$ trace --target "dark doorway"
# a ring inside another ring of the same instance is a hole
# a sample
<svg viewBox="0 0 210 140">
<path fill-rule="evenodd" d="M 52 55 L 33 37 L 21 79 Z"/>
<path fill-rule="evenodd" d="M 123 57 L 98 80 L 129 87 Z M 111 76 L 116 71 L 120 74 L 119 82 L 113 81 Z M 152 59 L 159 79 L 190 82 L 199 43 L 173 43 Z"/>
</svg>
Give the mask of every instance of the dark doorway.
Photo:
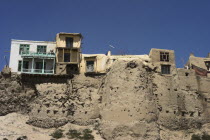
<svg viewBox="0 0 210 140">
<path fill-rule="evenodd" d="M 77 74 L 79 72 L 78 65 L 76 64 L 68 64 L 66 67 L 66 73 L 69 74 Z"/>
<path fill-rule="evenodd" d="M 70 53 L 64 53 L 64 62 L 70 62 Z"/>
</svg>

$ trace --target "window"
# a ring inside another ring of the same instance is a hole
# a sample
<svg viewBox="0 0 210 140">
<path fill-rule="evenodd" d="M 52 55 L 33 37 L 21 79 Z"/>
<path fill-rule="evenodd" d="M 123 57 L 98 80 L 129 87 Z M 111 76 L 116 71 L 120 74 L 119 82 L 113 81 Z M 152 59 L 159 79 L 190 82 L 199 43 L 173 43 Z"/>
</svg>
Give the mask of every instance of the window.
<svg viewBox="0 0 210 140">
<path fill-rule="evenodd" d="M 22 71 L 21 70 L 22 61 L 18 61 L 18 71 Z"/>
<path fill-rule="evenodd" d="M 208 72 L 210 69 L 210 61 L 205 61 L 205 65 L 206 65 Z"/>
<path fill-rule="evenodd" d="M 29 61 L 23 61 L 23 69 L 28 69 L 29 67 Z"/>
<path fill-rule="evenodd" d="M 36 62 L 35 64 L 35 68 L 34 72 L 37 73 L 42 73 L 42 69 L 46 70 L 45 69 L 46 69 L 46 62 L 44 62 L 44 68 L 43 67 L 43 62 Z"/>
<path fill-rule="evenodd" d="M 164 74 L 170 74 L 170 65 L 161 65 L 161 73 Z"/>
<path fill-rule="evenodd" d="M 94 61 L 86 61 L 86 72 L 94 72 Z"/>
<path fill-rule="evenodd" d="M 35 69 L 43 69 L 43 62 L 36 62 L 36 66 Z M 44 69 L 46 69 L 46 61 L 44 64 Z"/>
<path fill-rule="evenodd" d="M 169 52 L 160 52 L 160 61 L 164 61 L 169 62 Z"/>
<path fill-rule="evenodd" d="M 29 50 L 30 46 L 26 44 L 20 44 L 19 54 L 28 54 L 29 52 Z"/>
<path fill-rule="evenodd" d="M 42 46 L 38 45 L 37 48 L 37 53 L 46 54 L 46 46 Z"/>
<path fill-rule="evenodd" d="M 64 62 L 70 62 L 70 53 L 64 53 Z"/>
<path fill-rule="evenodd" d="M 23 71 L 27 71 L 29 68 L 29 61 L 23 61 Z M 22 65 L 22 61 L 20 61 L 22 60 L 18 61 L 18 71 L 21 71 Z"/>
<path fill-rule="evenodd" d="M 70 48 L 73 47 L 73 38 L 71 37 L 66 37 L 66 47 Z"/>
</svg>

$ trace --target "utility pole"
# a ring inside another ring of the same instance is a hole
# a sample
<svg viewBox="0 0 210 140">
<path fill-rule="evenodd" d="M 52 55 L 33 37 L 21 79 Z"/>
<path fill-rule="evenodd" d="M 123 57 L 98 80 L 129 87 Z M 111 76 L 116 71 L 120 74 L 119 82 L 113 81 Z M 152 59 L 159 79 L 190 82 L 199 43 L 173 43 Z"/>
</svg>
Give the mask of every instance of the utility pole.
<svg viewBox="0 0 210 140">
<path fill-rule="evenodd" d="M 7 67 L 8 65 L 7 57 L 5 55 L 4 57 L 6 64 Z"/>
<path fill-rule="evenodd" d="M 4 59 L 6 63 L 6 66 L 8 66 L 8 60 L 6 55 L 5 54 Z M 9 51 L 3 51 L 7 53 L 7 52 L 11 52 Z"/>
</svg>

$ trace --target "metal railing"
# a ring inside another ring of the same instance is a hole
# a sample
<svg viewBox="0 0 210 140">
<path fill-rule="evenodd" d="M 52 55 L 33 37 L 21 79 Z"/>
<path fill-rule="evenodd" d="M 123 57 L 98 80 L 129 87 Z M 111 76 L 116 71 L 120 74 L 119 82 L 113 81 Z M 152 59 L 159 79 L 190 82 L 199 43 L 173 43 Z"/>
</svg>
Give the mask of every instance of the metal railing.
<svg viewBox="0 0 210 140">
<path fill-rule="evenodd" d="M 28 57 L 32 56 L 41 57 L 55 57 L 55 53 L 53 52 L 45 52 L 47 53 L 41 52 L 31 52 L 27 51 L 25 52 L 21 52 L 21 56 L 25 56 Z"/>
<path fill-rule="evenodd" d="M 54 74 L 54 70 L 38 69 L 23 69 L 21 73 L 35 74 Z"/>
</svg>

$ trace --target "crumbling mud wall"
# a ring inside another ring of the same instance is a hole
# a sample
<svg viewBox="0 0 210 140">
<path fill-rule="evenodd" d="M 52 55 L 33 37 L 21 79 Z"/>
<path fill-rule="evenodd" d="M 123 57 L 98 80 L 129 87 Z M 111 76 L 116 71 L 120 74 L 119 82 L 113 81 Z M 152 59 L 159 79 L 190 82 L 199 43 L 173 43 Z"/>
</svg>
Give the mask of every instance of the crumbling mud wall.
<svg viewBox="0 0 210 140">
<path fill-rule="evenodd" d="M 37 95 L 36 91 L 33 87 L 29 86 L 22 85 L 20 81 L 20 77 L 16 75 L 12 75 L 11 77 L 10 73 L 6 73 L 6 74 L 2 72 L 2 74 L 0 74 L 0 116 L 5 115 L 12 112 L 17 112 L 26 113 L 30 112 L 31 108 L 30 109 L 30 104 Z"/>
<path fill-rule="evenodd" d="M 207 77 L 198 77 L 193 70 L 179 69 L 172 69 L 171 74 L 169 75 L 163 75 L 148 61 L 137 60 L 135 61 L 120 61 L 116 62 L 108 73 L 102 83 L 102 87 L 99 92 L 102 96 L 102 100 L 100 112 L 101 117 L 100 128 L 102 135 L 107 139 L 168 139 L 170 136 L 165 132 L 169 131 L 174 135 L 174 139 L 190 139 L 193 133 L 201 133 L 200 130 L 203 130 L 203 125 L 208 125 L 209 121 L 209 97 L 210 93 L 208 85 L 210 81 Z M 177 132 L 183 133 L 183 135 L 177 136 Z M 189 129 L 191 129 L 191 133 L 187 133 Z M 207 130 L 205 133 L 209 133 Z"/>
<path fill-rule="evenodd" d="M 155 101 L 155 97 L 153 93 L 153 69 L 147 66 L 147 62 L 141 60 L 137 60 L 129 61 L 124 60 L 116 62 L 108 73 L 104 81 L 100 90 L 100 94 L 102 95 L 102 100 L 100 112 L 101 118 L 100 129 L 102 134 L 105 138 L 110 140 L 113 139 L 144 139 L 159 138 L 158 127 L 156 122 L 158 118 L 157 117 L 157 113 Z"/>
<path fill-rule="evenodd" d="M 0 75 L 0 115 L 4 115 L 13 112 L 21 112 L 29 115 L 29 119 L 27 123 L 39 127 L 48 128 L 61 126 L 67 123 L 73 123 L 79 125 L 94 125 L 105 139 L 110 140 L 142 140 L 156 140 L 160 139 L 167 140 L 183 140 L 190 140 L 193 133 L 199 134 L 204 133 L 210 134 L 210 120 L 209 116 L 210 110 L 210 87 L 209 89 L 210 79 L 206 77 L 197 76 L 193 70 L 181 69 L 173 68 L 170 75 L 163 75 L 148 57 L 142 59 L 130 59 L 116 60 L 106 75 L 94 76 L 76 75 L 68 77 L 53 77 L 44 76 L 27 78 L 25 74 L 21 77 L 7 73 L 6 75 Z"/>
<path fill-rule="evenodd" d="M 38 127 L 48 128 L 61 126 L 69 122 L 84 125 L 92 124 L 96 121 L 94 120 L 99 117 L 98 101 L 100 97 L 98 94 L 98 89 L 100 85 L 100 81 L 101 77 L 93 78 L 80 75 L 75 75 L 74 79 L 69 79 L 62 83 L 39 83 L 35 85 L 38 95 L 39 95 L 34 101 L 31 105 L 32 111 L 29 113 L 30 117 L 28 123 Z"/>
<path fill-rule="evenodd" d="M 202 125 L 203 124 L 209 122 L 207 117 L 202 116 L 203 111 L 204 113 L 205 106 L 203 103 L 203 97 L 202 97 L 198 88 L 198 82 L 195 74 L 194 71 L 182 69 L 177 69 L 177 72 L 172 73 L 172 76 L 163 76 L 159 74 L 156 73 L 154 77 L 154 83 L 152 83 L 156 86 L 154 92 L 157 98 L 158 114 L 159 114 L 158 119 L 158 124 L 159 124 L 164 127 L 171 130 L 180 130 L 194 128 L 200 129 Z"/>
</svg>

